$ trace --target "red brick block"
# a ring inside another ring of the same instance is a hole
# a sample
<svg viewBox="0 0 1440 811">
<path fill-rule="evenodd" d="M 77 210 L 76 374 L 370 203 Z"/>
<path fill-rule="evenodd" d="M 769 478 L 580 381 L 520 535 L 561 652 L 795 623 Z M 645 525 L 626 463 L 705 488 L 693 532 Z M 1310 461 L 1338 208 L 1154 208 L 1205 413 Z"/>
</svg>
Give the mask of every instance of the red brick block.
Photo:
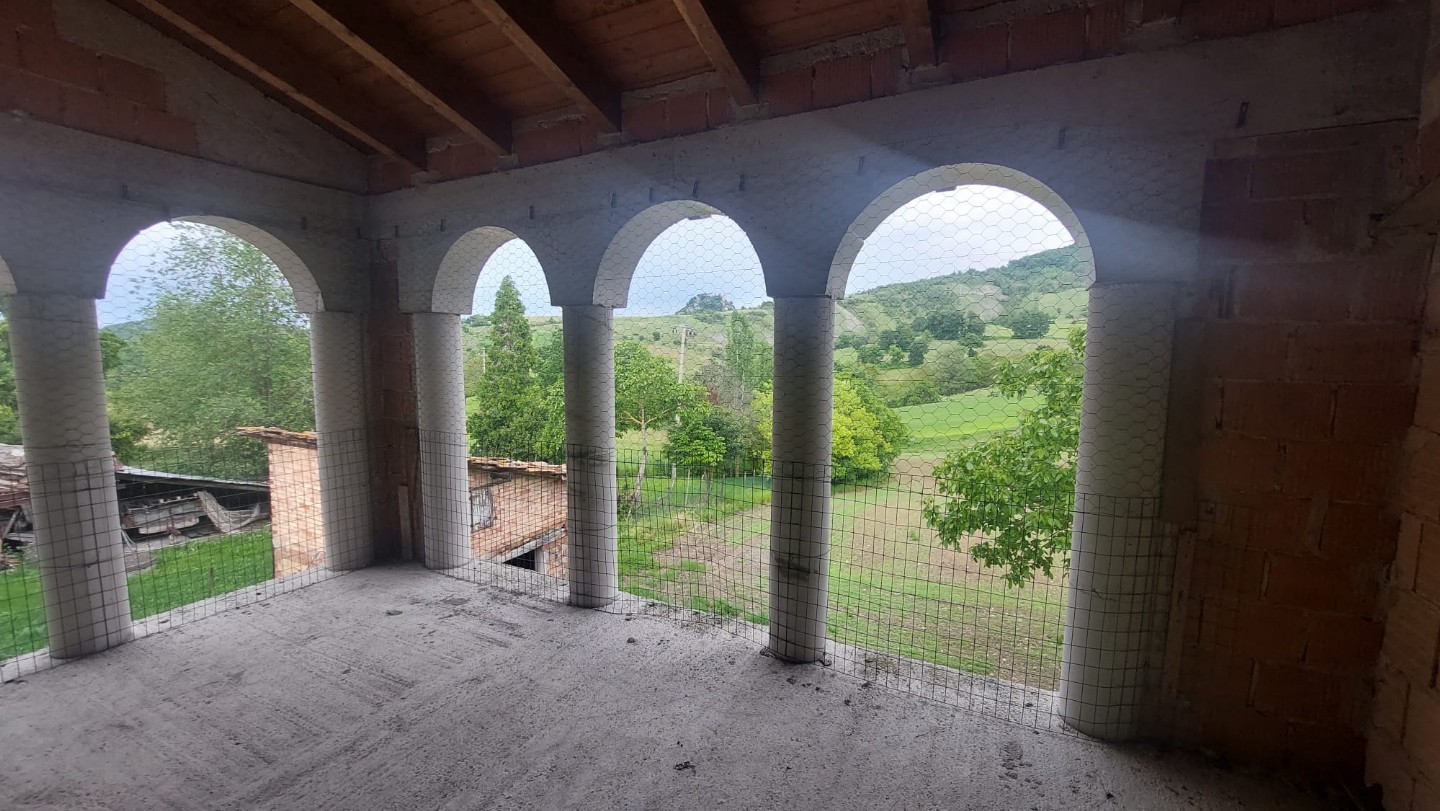
<svg viewBox="0 0 1440 811">
<path fill-rule="evenodd" d="M 1368 616 L 1373 613 L 1377 587 L 1364 569 L 1344 562 L 1306 555 L 1285 555 L 1276 553 L 1269 556 L 1263 597 L 1266 602 L 1276 606 L 1318 611 L 1333 611 L 1360 616 Z"/>
<path fill-rule="evenodd" d="M 1434 433 L 1440 432 L 1440 355 L 1427 353 L 1421 355 L 1419 383 L 1417 393 L 1414 425 Z"/>
<path fill-rule="evenodd" d="M 1143 0 L 1141 22 L 1148 23 L 1164 20 L 1174 20 L 1180 16 L 1183 3 L 1183 0 Z"/>
<path fill-rule="evenodd" d="M 1009 69 L 1010 32 L 1007 26 L 1000 25 L 976 29 L 955 31 L 945 36 L 941 44 L 942 58 L 951 65 L 955 81 L 961 81 L 1003 74 Z"/>
<path fill-rule="evenodd" d="M 1285 761 L 1313 774 L 1334 775 L 1358 775 L 1364 763 L 1365 739 L 1352 731 L 1354 725 L 1345 725 L 1338 729 L 1334 723 L 1320 724 L 1294 723 L 1285 751 Z M 1353 715 L 1354 701 L 1350 700 L 1343 705 Z"/>
<path fill-rule="evenodd" d="M 814 66 L 813 103 L 816 108 L 832 107 L 870 99 L 871 63 L 868 55 L 854 55 L 819 63 Z"/>
<path fill-rule="evenodd" d="M 129 61 L 101 54 L 98 63 L 98 86 L 101 92 L 113 96 L 130 100 L 157 110 L 164 110 L 166 106 L 166 91 L 165 78 L 160 72 Z"/>
<path fill-rule="evenodd" d="M 1026 70 L 1064 62 L 1076 61 L 1085 57 L 1087 46 L 1087 13 L 1085 9 L 1070 9 L 1017 21 L 1012 24 L 1010 48 L 1010 65 L 1013 70 Z"/>
<path fill-rule="evenodd" d="M 1373 727 L 1395 742 L 1400 741 L 1403 735 L 1404 721 L 1408 706 L 1410 683 L 1402 674 L 1382 667 L 1376 682 L 1372 714 Z"/>
<path fill-rule="evenodd" d="M 1288 360 L 1289 348 L 1295 327 L 1272 324 L 1251 324 L 1226 321 L 1214 321 L 1206 324 L 1204 330 L 1203 375 L 1208 378 L 1222 378 L 1228 380 L 1280 380 L 1285 376 Z"/>
<path fill-rule="evenodd" d="M 1383 640 L 1384 626 L 1379 620 L 1331 615 L 1317 624 L 1308 641 L 1305 656 L 1305 663 L 1321 669 L 1342 671 L 1355 674 L 1368 674 L 1372 670 Z"/>
<path fill-rule="evenodd" d="M 1423 530 L 1426 525 L 1421 519 L 1409 513 L 1405 513 L 1400 517 L 1396 554 L 1390 570 L 1389 582 L 1393 588 L 1405 591 L 1414 590 Z"/>
<path fill-rule="evenodd" d="M 903 69 L 903 47 L 892 47 L 874 53 L 870 61 L 870 74 L 871 96 L 876 98 L 896 94 L 899 90 L 899 78 Z"/>
<path fill-rule="evenodd" d="M 1401 504 L 1406 511 L 1430 521 L 1440 521 L 1440 438 L 1435 433 L 1416 428 L 1410 431 L 1405 443 L 1406 459 L 1405 475 L 1401 480 Z"/>
<path fill-rule="evenodd" d="M 1297 327 L 1289 361 L 1289 371 L 1297 380 L 1345 383 L 1407 383 L 1412 382 L 1417 365 L 1416 352 L 1416 329 L 1406 324 L 1323 324 Z"/>
<path fill-rule="evenodd" d="M 1319 516 L 1324 506 L 1323 501 L 1317 510 L 1314 499 L 1292 499 L 1270 498 L 1252 508 L 1248 540 L 1251 546 L 1260 549 L 1293 553 L 1312 552 L 1318 551 L 1319 541 Z"/>
<path fill-rule="evenodd" d="M 92 52 L 54 36 L 34 31 L 25 30 L 20 32 L 18 44 L 20 66 L 26 70 L 77 87 L 94 90 L 98 84 L 98 57 Z"/>
<path fill-rule="evenodd" d="M 18 67 L 20 59 L 19 54 L 19 41 L 18 34 L 15 28 L 6 26 L 0 26 L 0 66 Z"/>
<path fill-rule="evenodd" d="M 1234 630 L 1233 652 L 1247 659 L 1258 659 L 1273 663 L 1288 663 L 1298 665 L 1304 661 L 1310 639 L 1315 630 L 1312 615 L 1292 609 L 1253 603 L 1243 604 L 1240 614 L 1241 619 Z"/>
<path fill-rule="evenodd" d="M 384 193 L 408 187 L 412 184 L 413 171 L 407 164 L 390 159 L 375 159 L 370 163 L 367 175 L 367 188 L 372 193 Z"/>
<path fill-rule="evenodd" d="M 1287 26 L 1327 19 L 1336 13 L 1335 0 L 1274 0 L 1273 23 L 1277 26 Z"/>
<path fill-rule="evenodd" d="M 1253 199 L 1288 199 L 1319 196 L 1335 196 L 1353 193 L 1362 174 L 1363 165 L 1359 155 L 1353 150 L 1257 158 L 1254 166 L 1251 193 Z"/>
<path fill-rule="evenodd" d="M 1276 488 L 1281 459 L 1278 443 L 1268 440 L 1227 436 L 1201 441 L 1197 455 L 1197 482 L 1203 493 L 1217 497 L 1237 493 L 1274 492 Z"/>
<path fill-rule="evenodd" d="M 1440 524 L 1426 523 L 1422 531 L 1420 545 L 1416 556 L 1414 586 L 1415 593 L 1440 606 Z"/>
<path fill-rule="evenodd" d="M 1115 50 L 1126 29 L 1126 0 L 1107 0 L 1090 7 L 1088 16 L 1086 56 L 1091 57 L 1105 56 Z"/>
<path fill-rule="evenodd" d="M 1287 260 L 1294 257 L 1301 242 L 1309 228 L 1304 201 L 1285 200 L 1230 204 L 1205 205 L 1201 214 L 1201 231 L 1206 252 L 1212 260 L 1260 261 Z"/>
<path fill-rule="evenodd" d="M 0 110 L 19 111 L 36 119 L 52 123 L 60 123 L 63 117 L 62 85 L 50 79 L 0 65 Z"/>
<path fill-rule="evenodd" d="M 1384 658 L 1390 667 L 1416 684 L 1425 685 L 1429 683 L 1435 670 L 1440 642 L 1440 607 L 1424 598 L 1409 592 L 1399 592 L 1387 615 L 1384 641 L 1382 648 Z"/>
<path fill-rule="evenodd" d="M 1389 560 L 1392 552 L 1397 522 L 1386 517 L 1385 509 L 1378 505 L 1331 502 L 1325 512 L 1320 539 L 1320 552 L 1327 557 L 1342 560 L 1354 561 L 1369 565 Z"/>
<path fill-rule="evenodd" d="M 1248 265 L 1235 270 L 1230 314 L 1237 318 L 1253 321 L 1341 321 L 1349 316 L 1354 295 L 1360 284 L 1355 268 L 1349 264 L 1327 263 L 1302 264 L 1285 263 Z"/>
<path fill-rule="evenodd" d="M 136 139 L 139 143 L 159 149 L 186 154 L 196 154 L 199 150 L 196 126 L 192 121 L 147 107 L 137 107 L 136 112 Z"/>
<path fill-rule="evenodd" d="M 1280 489 L 1287 496 L 1305 496 L 1326 494 L 1335 499 L 1370 504 L 1380 504 L 1385 496 L 1385 456 L 1381 448 L 1329 441 L 1290 441 L 1285 443 Z"/>
<path fill-rule="evenodd" d="M 1332 417 L 1332 393 L 1327 385 L 1317 384 L 1231 381 L 1225 385 L 1222 424 L 1225 433 L 1253 437 L 1287 439 L 1320 439 L 1329 435 Z"/>
<path fill-rule="evenodd" d="M 1402 439 L 1413 418 L 1415 408 L 1416 388 L 1408 385 L 1345 385 L 1337 389 L 1334 426 L 1334 435 L 1337 440 L 1366 444 L 1383 445 Z"/>
<path fill-rule="evenodd" d="M 1180 21 L 1189 27 L 1195 35 L 1204 38 L 1232 36 L 1254 33 L 1263 30 L 1269 25 L 1272 15 L 1272 0 L 1185 0 Z"/>
<path fill-rule="evenodd" d="M 710 128 L 708 92 L 701 92 L 668 98 L 666 106 L 666 127 L 669 136 L 677 136 L 702 132 Z"/>
<path fill-rule="evenodd" d="M 624 129 L 635 138 L 642 141 L 655 140 L 665 137 L 667 130 L 666 100 L 658 99 L 636 104 L 623 111 Z M 521 153 L 517 142 L 516 155 Z M 517 134 L 516 142 L 521 139 Z M 521 157 L 521 164 L 526 161 Z"/>
<path fill-rule="evenodd" d="M 1359 283 L 1352 315 L 1358 320 L 1387 321 L 1419 321 L 1426 301 L 1428 278 L 1427 257 L 1400 257 L 1393 261 L 1368 262 L 1358 267 Z"/>
<path fill-rule="evenodd" d="M 803 67 L 762 78 L 761 101 L 768 106 L 771 115 L 784 115 L 804 112 L 815 108 L 812 96 L 813 80 L 812 68 Z"/>
<path fill-rule="evenodd" d="M 1426 180 L 1431 180 L 1440 177 L 1440 117 L 1421 126 L 1419 133 L 1417 147 L 1419 167 L 1422 178 Z"/>
<path fill-rule="evenodd" d="M 1214 636 L 1215 627 L 1228 628 L 1233 639 L 1233 630 L 1240 625 L 1238 614 L 1232 609 L 1228 618 L 1222 608 L 1226 602 L 1233 603 L 1237 600 L 1256 601 L 1262 596 L 1267 563 L 1266 553 L 1260 550 L 1207 543 L 1196 547 L 1194 557 L 1194 574 L 1192 578 L 1192 588 L 1205 602 L 1204 621 L 1211 626 L 1204 631 Z"/>
<path fill-rule="evenodd" d="M 1414 786 L 1414 799 L 1410 811 L 1440 811 L 1440 779 L 1433 779 L 1422 774 L 1416 776 Z"/>
<path fill-rule="evenodd" d="M 63 92 L 63 124 L 68 127 L 124 140 L 137 141 L 137 105 L 127 100 L 114 98 L 93 92 L 67 86 Z"/>
<path fill-rule="evenodd" d="M 50 33 L 54 32 L 54 20 L 50 0 L 5 0 L 0 6 L 0 27 L 9 28 L 24 26 L 41 32 Z"/>
</svg>

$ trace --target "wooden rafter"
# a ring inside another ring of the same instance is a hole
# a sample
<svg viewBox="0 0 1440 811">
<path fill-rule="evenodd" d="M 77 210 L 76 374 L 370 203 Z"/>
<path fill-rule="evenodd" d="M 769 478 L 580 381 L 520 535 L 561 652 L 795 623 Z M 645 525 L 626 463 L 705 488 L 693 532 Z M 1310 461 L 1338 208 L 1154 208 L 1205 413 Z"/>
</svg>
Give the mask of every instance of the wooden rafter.
<svg viewBox="0 0 1440 811">
<path fill-rule="evenodd" d="M 905 44 L 909 54 L 911 67 L 935 66 L 938 61 L 934 13 L 930 0 L 899 0 L 901 9 L 901 25 Z"/>
<path fill-rule="evenodd" d="M 758 104 L 759 61 L 754 48 L 736 11 L 735 3 L 722 0 L 675 0 L 675 5 L 712 65 L 738 104 L 747 106 Z"/>
<path fill-rule="evenodd" d="M 373 3 L 356 3 L 351 0 L 289 0 L 292 4 L 466 135 L 500 154 L 510 152 L 512 127 L 508 116 L 481 93 L 466 84 L 455 72 L 422 53 L 400 33 L 394 21 L 387 19 Z"/>
<path fill-rule="evenodd" d="M 130 0 L 131 4 L 151 14 L 253 76 L 259 81 L 360 143 L 385 156 L 405 162 L 418 169 L 425 169 L 425 147 L 422 139 L 398 137 L 335 78 L 314 68 L 306 57 L 260 30 L 214 12 L 205 5 L 194 0 Z"/>
<path fill-rule="evenodd" d="M 564 26 L 537 6 L 534 0 L 470 0 L 473 5 L 500 30 L 503 36 L 510 42 L 553 83 L 559 87 L 586 115 L 593 118 L 602 131 L 615 132 L 620 129 L 620 92 L 605 79 L 596 67 L 586 62 L 579 45 Z"/>
</svg>

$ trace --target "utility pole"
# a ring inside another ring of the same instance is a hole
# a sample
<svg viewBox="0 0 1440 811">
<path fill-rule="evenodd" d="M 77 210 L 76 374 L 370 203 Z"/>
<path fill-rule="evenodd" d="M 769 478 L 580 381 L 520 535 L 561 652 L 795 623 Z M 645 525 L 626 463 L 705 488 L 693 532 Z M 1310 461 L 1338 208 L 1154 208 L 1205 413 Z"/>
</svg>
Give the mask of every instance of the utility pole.
<svg viewBox="0 0 1440 811">
<path fill-rule="evenodd" d="M 696 331 L 686 325 L 680 325 L 673 328 L 673 331 L 679 335 L 680 339 L 680 349 L 677 373 L 677 382 L 683 383 L 687 342 L 688 337 L 696 334 Z"/>
</svg>

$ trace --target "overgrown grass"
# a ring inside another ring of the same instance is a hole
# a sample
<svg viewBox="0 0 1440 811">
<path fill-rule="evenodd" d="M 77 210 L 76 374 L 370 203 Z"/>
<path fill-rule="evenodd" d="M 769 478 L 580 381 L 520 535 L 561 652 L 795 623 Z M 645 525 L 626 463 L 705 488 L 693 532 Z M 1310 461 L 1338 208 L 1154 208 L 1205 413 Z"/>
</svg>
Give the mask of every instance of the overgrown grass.
<svg viewBox="0 0 1440 811">
<path fill-rule="evenodd" d="M 153 567 L 128 577 L 132 618 L 137 620 L 211 597 L 220 595 L 271 579 L 273 575 L 273 550 L 269 528 L 263 530 L 215 539 L 199 540 L 155 551 Z M 47 642 L 44 603 L 41 591 L 38 568 L 33 561 L 22 558 L 19 566 L 0 573 L 0 660 L 46 647 Z"/>
</svg>

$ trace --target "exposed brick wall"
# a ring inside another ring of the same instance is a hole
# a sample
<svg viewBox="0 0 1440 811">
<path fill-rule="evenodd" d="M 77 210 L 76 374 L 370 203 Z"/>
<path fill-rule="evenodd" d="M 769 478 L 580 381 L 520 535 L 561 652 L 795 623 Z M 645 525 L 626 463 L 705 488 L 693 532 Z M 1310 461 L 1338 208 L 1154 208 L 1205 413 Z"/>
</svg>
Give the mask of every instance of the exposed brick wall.
<svg viewBox="0 0 1440 811">
<path fill-rule="evenodd" d="M 195 123 L 169 112 L 165 76 L 158 71 L 114 55 L 94 51 L 65 40 L 56 32 L 53 10 L 48 0 L 7 0 L 0 4 L 0 110 L 18 113 L 42 121 L 175 152 L 194 154 L 198 153 Z"/>
<path fill-rule="evenodd" d="M 1377 241 L 1368 233 L 1373 216 L 1392 207 L 1415 189 L 1414 121 L 1233 140 L 1217 144 L 1204 192 L 1201 295 L 1177 331 L 1176 379 L 1198 380 L 1198 411 L 1171 415 L 1194 441 L 1193 455 L 1180 448 L 1176 460 L 1192 459 L 1197 517 L 1182 535 L 1180 656 L 1174 674 L 1175 723 L 1180 737 L 1246 760 L 1359 777 L 1368 729 L 1374 664 L 1384 632 L 1381 586 L 1396 540 L 1395 486 L 1418 380 L 1415 354 L 1430 247 L 1425 241 Z"/>
<path fill-rule="evenodd" d="M 313 445 L 303 446 L 273 442 L 267 442 L 275 576 L 283 577 L 324 565 L 325 559 L 324 534 L 318 466 L 318 455 Z"/>
<path fill-rule="evenodd" d="M 1440 666 L 1440 274 L 1432 263 L 1421 346 L 1419 382 L 1414 418 L 1406 439 L 1406 456 L 1399 490 L 1400 518 L 1396 555 L 1389 572 L 1386 599 L 1388 610 L 1366 762 L 1366 780 L 1382 787 L 1387 811 L 1440 810 L 1440 687 L 1437 683 L 1437 670 Z"/>
<path fill-rule="evenodd" d="M 367 360 L 369 371 L 372 454 L 372 496 L 374 503 L 373 523 L 377 558 L 395 558 L 404 555 L 403 542 L 408 537 L 411 541 L 411 551 L 416 559 L 422 559 L 420 494 L 418 487 L 419 452 L 416 401 L 413 379 L 413 341 L 410 316 L 399 311 L 398 270 L 394 262 L 378 261 L 372 265 L 372 307 L 367 319 Z M 402 516 L 401 489 L 408 494 L 408 513 Z"/>
<path fill-rule="evenodd" d="M 479 488 L 489 487 L 493 522 L 487 527 L 473 528 L 471 537 L 473 555 L 482 560 L 506 560 L 511 552 L 536 538 L 565 527 L 567 508 L 566 480 L 556 476 L 498 475 L 473 468 L 470 472 L 470 486 L 472 494 Z M 568 548 L 564 534 L 545 545 L 549 573 L 555 576 L 565 576 L 568 572 Z"/>
<path fill-rule="evenodd" d="M 1326 19 L 1409 0 L 1076 0 L 1066 3 L 1039 4 L 1022 0 L 987 0 L 981 4 L 956 0 L 938 5 L 942 21 L 938 55 L 945 68 L 914 77 L 903 47 L 889 47 L 866 53 L 817 56 L 815 62 L 768 73 L 761 79 L 761 116 L 780 116 L 839 106 L 894 94 L 909 86 L 924 86 L 947 81 L 961 82 L 1125 52 L 1130 38 L 1143 36 L 1151 49 L 1157 41 L 1173 45 L 1192 40 L 1239 36 Z M 579 156 L 602 148 L 594 125 L 582 120 L 566 120 L 516 133 L 513 159 L 502 162 L 474 144 L 453 145 L 429 154 L 428 180 L 440 181 Z M 625 139 L 644 142 L 685 135 L 737 123 L 728 92 L 718 87 L 629 103 L 622 114 Z M 372 166 L 369 189 L 376 194 L 404 188 L 414 181 L 414 170 L 395 161 L 377 160 Z M 1440 171 L 1440 126 L 1426 133 L 1435 141 L 1434 162 Z"/>
</svg>

